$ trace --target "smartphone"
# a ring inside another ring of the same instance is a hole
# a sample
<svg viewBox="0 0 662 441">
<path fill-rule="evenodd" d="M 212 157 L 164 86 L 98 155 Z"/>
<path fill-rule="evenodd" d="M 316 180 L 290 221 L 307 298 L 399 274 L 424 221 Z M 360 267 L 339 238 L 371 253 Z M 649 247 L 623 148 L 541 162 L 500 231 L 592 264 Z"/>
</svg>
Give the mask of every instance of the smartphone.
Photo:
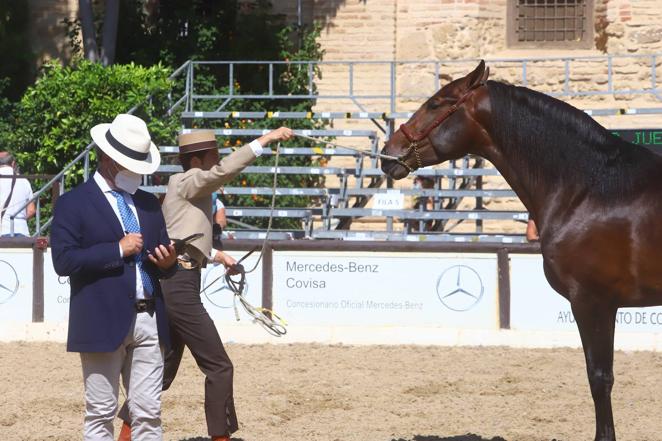
<svg viewBox="0 0 662 441">
<path fill-rule="evenodd" d="M 183 253 L 185 249 L 186 245 L 204 236 L 204 233 L 196 233 L 182 239 L 172 239 L 175 248 L 175 252 L 179 255 Z"/>
</svg>

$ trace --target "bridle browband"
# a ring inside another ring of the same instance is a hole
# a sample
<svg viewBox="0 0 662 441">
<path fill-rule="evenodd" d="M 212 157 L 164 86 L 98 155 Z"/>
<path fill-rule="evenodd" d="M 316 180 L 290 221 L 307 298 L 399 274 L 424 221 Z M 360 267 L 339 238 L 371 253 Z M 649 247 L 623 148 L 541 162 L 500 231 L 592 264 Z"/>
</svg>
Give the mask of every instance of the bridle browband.
<svg viewBox="0 0 662 441">
<path fill-rule="evenodd" d="M 470 87 L 455 103 L 433 121 L 426 129 L 419 133 L 416 133 L 407 125 L 409 122 L 401 124 L 400 130 L 408 140 L 410 144 L 404 154 L 398 157 L 397 162 L 403 166 L 411 173 L 422 166 L 418 145 L 420 141 L 428 137 L 430 133 L 452 114 L 459 109 L 460 105 L 466 101 L 476 89 L 487 84 L 484 82 L 480 82 Z M 407 163 L 412 154 L 416 162 L 414 166 Z"/>
</svg>

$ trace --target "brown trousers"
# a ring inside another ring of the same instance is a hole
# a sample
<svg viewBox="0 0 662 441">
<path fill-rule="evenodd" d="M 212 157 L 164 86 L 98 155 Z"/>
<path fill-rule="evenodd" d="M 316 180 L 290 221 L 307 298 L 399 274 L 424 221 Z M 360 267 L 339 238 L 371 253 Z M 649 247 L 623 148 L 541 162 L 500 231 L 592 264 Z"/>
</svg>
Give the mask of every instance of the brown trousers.
<svg viewBox="0 0 662 441">
<path fill-rule="evenodd" d="M 166 354 L 163 383 L 163 390 L 167 390 L 175 379 L 183 354 L 184 346 L 188 347 L 202 372 L 206 375 L 205 384 L 205 411 L 209 436 L 220 436 L 234 432 L 239 429 L 233 401 L 233 366 L 225 350 L 214 323 L 203 306 L 200 296 L 200 270 L 186 270 L 180 268 L 171 278 L 161 281 L 162 289 L 170 322 L 172 349 Z"/>
</svg>

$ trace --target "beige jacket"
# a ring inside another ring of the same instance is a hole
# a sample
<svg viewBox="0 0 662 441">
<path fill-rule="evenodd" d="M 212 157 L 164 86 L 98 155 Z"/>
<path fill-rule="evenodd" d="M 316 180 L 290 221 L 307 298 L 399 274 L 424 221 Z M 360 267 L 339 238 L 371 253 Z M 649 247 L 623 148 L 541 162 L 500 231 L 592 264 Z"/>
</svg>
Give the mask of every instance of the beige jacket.
<svg viewBox="0 0 662 441">
<path fill-rule="evenodd" d="M 212 202 L 211 195 L 223 185 L 231 180 L 257 158 L 249 145 L 245 145 L 238 150 L 225 157 L 216 165 L 207 171 L 197 168 L 172 175 L 169 180 L 167 191 L 162 207 L 169 237 L 175 239 L 181 239 L 195 233 L 204 233 L 203 237 L 192 242 L 187 248 L 188 255 L 204 265 L 212 249 Z"/>
</svg>

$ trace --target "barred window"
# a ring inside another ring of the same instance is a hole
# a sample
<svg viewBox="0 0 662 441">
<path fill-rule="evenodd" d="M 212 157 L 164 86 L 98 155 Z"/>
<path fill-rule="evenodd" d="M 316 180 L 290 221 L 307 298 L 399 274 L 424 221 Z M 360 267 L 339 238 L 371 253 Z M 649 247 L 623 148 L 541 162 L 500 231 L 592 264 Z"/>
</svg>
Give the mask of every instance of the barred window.
<svg viewBox="0 0 662 441">
<path fill-rule="evenodd" d="M 535 47 L 586 48 L 591 47 L 593 35 L 593 0 L 509 0 L 508 5 L 508 41 L 510 46 L 525 47 Z"/>
</svg>

